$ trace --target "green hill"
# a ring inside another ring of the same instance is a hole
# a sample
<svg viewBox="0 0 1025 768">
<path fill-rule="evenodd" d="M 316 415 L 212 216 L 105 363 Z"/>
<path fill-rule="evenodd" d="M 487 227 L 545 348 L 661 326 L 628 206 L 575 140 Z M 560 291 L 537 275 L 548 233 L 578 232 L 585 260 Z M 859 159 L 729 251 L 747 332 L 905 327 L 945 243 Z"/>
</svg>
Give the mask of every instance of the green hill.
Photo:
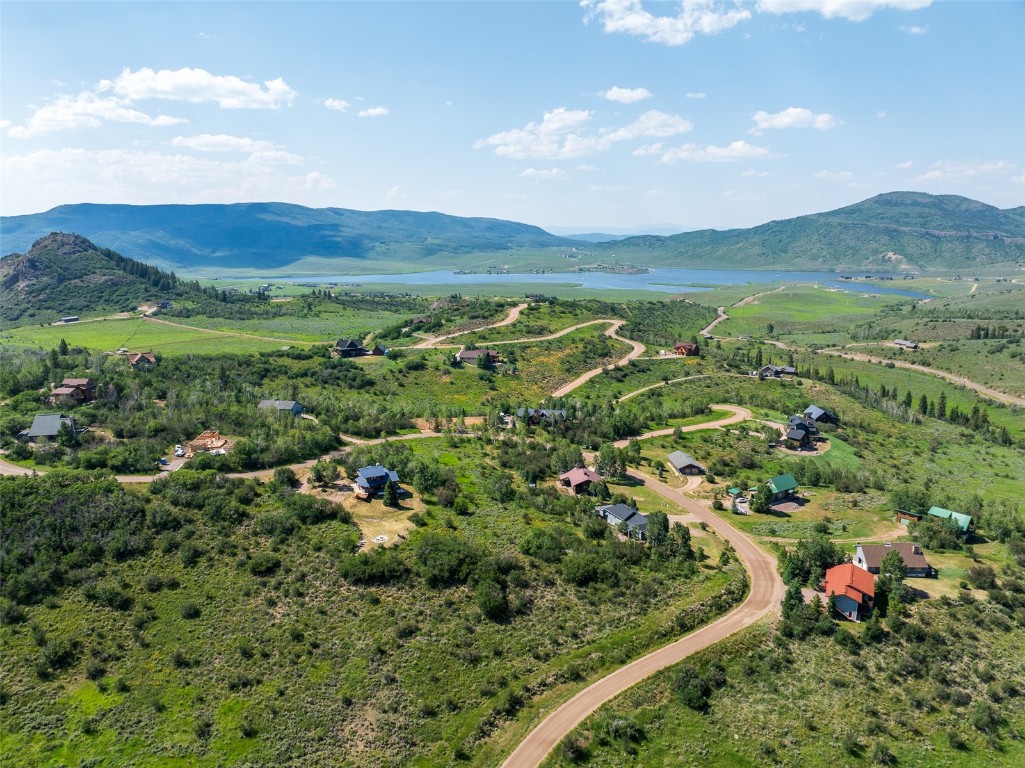
<svg viewBox="0 0 1025 768">
<path fill-rule="evenodd" d="M 753 228 L 723 231 L 705 230 L 664 237 L 646 236 L 593 246 L 596 252 L 651 265 L 682 267 L 715 265 L 725 267 L 860 270 L 864 269 L 898 271 L 972 270 L 1001 267 L 1009 268 L 1025 262 L 1025 207 L 1003 210 L 960 196 L 939 196 L 910 192 L 893 192 L 833 211 L 767 223 Z"/>
<path fill-rule="evenodd" d="M 115 312 L 135 309 L 140 303 L 178 297 L 183 286 L 175 275 L 123 256 L 106 248 L 100 248 L 84 237 L 75 234 L 51 233 L 35 242 L 26 254 L 12 254 L 0 260 L 0 324 L 7 326 L 38 322 L 51 322 L 62 316 L 102 312 Z"/>
</svg>

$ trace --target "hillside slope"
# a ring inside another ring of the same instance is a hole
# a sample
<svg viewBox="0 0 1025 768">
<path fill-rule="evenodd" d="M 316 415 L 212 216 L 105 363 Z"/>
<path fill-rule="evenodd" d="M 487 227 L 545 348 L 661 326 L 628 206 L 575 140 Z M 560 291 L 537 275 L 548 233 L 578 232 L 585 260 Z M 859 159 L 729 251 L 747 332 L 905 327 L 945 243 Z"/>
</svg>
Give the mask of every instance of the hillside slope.
<svg viewBox="0 0 1025 768">
<path fill-rule="evenodd" d="M 97 246 L 81 235 L 54 232 L 41 238 L 24 254 L 12 254 L 0 259 L 0 325 L 24 324 L 30 322 L 50 322 L 64 315 L 135 309 L 142 301 L 171 298 L 178 295 L 179 280 L 174 275 Z"/>
<path fill-rule="evenodd" d="M 285 203 L 244 203 L 228 205 L 167 205 L 145 206 L 81 204 L 60 206 L 44 213 L 0 218 L 4 251 L 23 249 L 41 235 L 54 230 L 73 231 L 107 244 L 130 257 L 174 268 L 200 268 L 205 267 L 275 269 L 309 257 L 416 262 L 436 258 L 442 268 L 445 254 L 571 246 L 579 243 L 552 235 L 537 227 L 495 219 L 456 217 L 434 212 L 390 211 L 369 212 L 335 208 L 314 209 Z M 378 266 L 369 263 L 368 271 Z"/>
<path fill-rule="evenodd" d="M 801 269 L 902 270 L 970 270 L 1025 262 L 1025 208 L 1001 209 L 959 196 L 939 196 L 910 192 L 891 192 L 833 211 L 766 223 L 753 228 L 723 231 L 705 230 L 664 237 L 646 236 L 592 246 L 595 251 L 640 261 L 647 254 L 647 263 L 663 266 L 707 266 L 710 262 L 721 266 Z"/>
</svg>

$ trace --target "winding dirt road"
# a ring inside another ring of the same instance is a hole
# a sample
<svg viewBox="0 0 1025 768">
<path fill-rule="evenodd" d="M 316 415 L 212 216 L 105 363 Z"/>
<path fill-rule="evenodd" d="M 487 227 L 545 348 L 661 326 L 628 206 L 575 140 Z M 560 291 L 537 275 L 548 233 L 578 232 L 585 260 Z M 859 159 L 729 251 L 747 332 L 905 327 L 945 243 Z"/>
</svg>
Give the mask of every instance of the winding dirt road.
<svg viewBox="0 0 1025 768">
<path fill-rule="evenodd" d="M 775 567 L 775 560 L 755 544 L 752 539 L 696 502 L 654 478 L 632 469 L 629 475 L 700 521 L 705 523 L 732 544 L 750 579 L 750 594 L 740 606 L 718 620 L 613 672 L 584 689 L 541 721 L 516 748 L 502 764 L 503 768 L 536 768 L 555 747 L 576 727 L 604 703 L 655 673 L 692 655 L 778 611 L 785 589 Z"/>
<path fill-rule="evenodd" d="M 950 372 L 900 360 L 892 360 L 869 355 L 864 353 L 850 352 L 840 348 L 820 349 L 819 353 L 881 365 L 892 364 L 896 367 L 915 371 L 938 377 L 957 385 L 962 386 L 1004 404 L 1025 407 L 1025 398 L 1019 397 L 984 386 L 959 375 Z"/>
<path fill-rule="evenodd" d="M 719 306 L 717 309 L 717 316 L 713 321 L 700 331 L 701 336 L 712 337 L 711 331 L 720 323 L 729 318 L 724 306 Z"/>
<path fill-rule="evenodd" d="M 605 335 L 628 344 L 632 347 L 631 351 L 615 364 L 621 366 L 627 364 L 644 353 L 646 347 L 641 343 L 618 335 L 617 331 L 626 323 L 622 320 L 614 320 L 609 328 L 605 331 Z M 553 392 L 551 397 L 563 397 L 581 386 L 604 371 L 605 367 L 599 367 L 583 374 L 574 380 Z"/>
<path fill-rule="evenodd" d="M 713 410 L 723 410 L 731 412 L 731 416 L 717 420 L 679 427 L 671 427 L 648 432 L 635 437 L 618 440 L 613 445 L 618 448 L 625 448 L 632 439 L 640 440 L 671 435 L 678 429 L 682 432 L 688 432 L 725 427 L 746 420 L 752 419 L 753 415 L 749 409 L 740 406 L 724 404 L 716 404 L 709 407 Z"/>
<path fill-rule="evenodd" d="M 425 340 L 416 344 L 411 346 L 412 349 L 427 349 L 435 347 L 440 342 L 463 335 L 471 333 L 476 333 L 485 330 L 506 326 L 515 322 L 519 317 L 521 313 L 528 305 L 527 303 L 521 303 L 512 308 L 506 318 L 498 322 L 481 328 L 462 331 Z"/>
</svg>

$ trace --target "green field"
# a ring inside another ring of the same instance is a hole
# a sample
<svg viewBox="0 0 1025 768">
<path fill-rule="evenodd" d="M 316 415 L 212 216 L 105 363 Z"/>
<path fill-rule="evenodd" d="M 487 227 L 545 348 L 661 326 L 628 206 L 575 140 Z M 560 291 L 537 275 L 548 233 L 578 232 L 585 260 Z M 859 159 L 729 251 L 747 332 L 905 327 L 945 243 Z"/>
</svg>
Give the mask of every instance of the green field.
<svg viewBox="0 0 1025 768">
<path fill-rule="evenodd" d="M 0 334 L 0 343 L 49 349 L 57 346 L 62 338 L 70 345 L 92 350 L 113 352 L 123 347 L 133 351 L 151 351 L 166 354 L 208 354 L 268 351 L 279 349 L 290 341 L 266 341 L 239 334 L 226 334 L 169 325 L 137 317 L 128 319 L 114 319 L 83 322 L 66 325 L 30 326 L 11 330 Z"/>
</svg>

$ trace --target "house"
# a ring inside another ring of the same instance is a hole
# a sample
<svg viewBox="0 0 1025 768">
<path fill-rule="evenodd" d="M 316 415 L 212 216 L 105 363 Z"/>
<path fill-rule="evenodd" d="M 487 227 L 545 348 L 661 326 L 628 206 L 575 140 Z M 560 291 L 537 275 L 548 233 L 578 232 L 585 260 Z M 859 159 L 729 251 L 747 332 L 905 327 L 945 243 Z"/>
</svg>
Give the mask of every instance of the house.
<svg viewBox="0 0 1025 768">
<path fill-rule="evenodd" d="M 395 471 L 387 469 L 378 464 L 371 466 L 367 466 L 358 470 L 355 480 L 355 484 L 362 498 L 367 498 L 383 490 L 389 481 L 399 484 L 399 476 Z"/>
<path fill-rule="evenodd" d="M 774 477 L 766 482 L 772 495 L 772 501 L 779 501 L 793 497 L 798 485 L 792 473 L 787 473 Z"/>
<path fill-rule="evenodd" d="M 893 342 L 895 346 L 905 349 L 916 350 L 920 347 L 918 344 L 912 341 L 904 339 L 895 339 Z"/>
<path fill-rule="evenodd" d="M 170 300 L 160 300 L 157 304 L 157 308 L 162 310 L 165 309 L 170 309 L 174 306 Z"/>
<path fill-rule="evenodd" d="M 23 431 L 18 434 L 19 439 L 24 439 L 31 443 L 35 443 L 40 439 L 54 440 L 60 432 L 61 427 L 66 424 L 73 430 L 77 430 L 74 419 L 70 417 L 65 417 L 57 412 L 52 414 L 40 414 L 35 416 L 29 429 Z"/>
<path fill-rule="evenodd" d="M 674 346 L 674 352 L 680 356 L 696 356 L 700 354 L 700 348 L 697 343 L 689 342 L 677 342 Z"/>
<path fill-rule="evenodd" d="M 836 415 L 829 411 L 815 405 L 809 405 L 803 413 L 804 417 L 815 423 L 825 423 L 836 424 L 838 421 Z"/>
<path fill-rule="evenodd" d="M 55 405 L 76 405 L 85 401 L 86 396 L 84 390 L 78 387 L 61 386 L 52 390 L 47 400 L 48 403 Z"/>
<path fill-rule="evenodd" d="M 578 495 L 589 493 L 590 484 L 602 481 L 601 475 L 586 467 L 575 467 L 559 475 L 559 482 L 565 487 L 570 489 L 573 494 Z"/>
<path fill-rule="evenodd" d="M 787 429 L 795 429 L 806 432 L 809 435 L 814 435 L 818 433 L 818 429 L 814 421 L 802 415 L 794 414 L 789 419 Z"/>
<path fill-rule="evenodd" d="M 218 430 L 205 430 L 193 440 L 187 443 L 186 448 L 188 452 L 193 454 L 206 451 L 210 451 L 225 450 L 228 443 L 227 440 L 221 437 Z"/>
<path fill-rule="evenodd" d="M 415 317 L 410 320 L 410 326 L 417 325 L 426 324 L 430 323 L 430 318 L 427 316 L 418 316 L 420 317 Z"/>
<path fill-rule="evenodd" d="M 302 414 L 304 410 L 303 406 L 295 400 L 261 400 L 258 405 L 258 409 L 263 410 L 275 410 L 279 412 L 291 412 L 293 416 L 298 416 Z"/>
<path fill-rule="evenodd" d="M 366 353 L 373 356 L 383 356 L 389 351 L 378 344 L 376 344 Z"/>
<path fill-rule="evenodd" d="M 479 359 L 484 358 L 485 362 L 489 365 L 496 363 L 499 358 L 498 351 L 491 349 L 476 349 L 468 350 L 464 349 L 455 354 L 455 362 L 462 363 L 477 364 Z"/>
<path fill-rule="evenodd" d="M 796 375 L 797 371 L 793 366 L 778 366 L 771 364 L 769 364 L 762 367 L 760 371 L 763 376 L 771 378 L 780 378 L 784 375 Z"/>
<path fill-rule="evenodd" d="M 923 514 L 897 509 L 896 514 L 897 520 L 900 525 L 908 525 L 909 522 L 920 522 L 923 518 Z"/>
<path fill-rule="evenodd" d="M 334 352 L 341 357 L 352 357 L 365 355 L 367 351 L 360 342 L 350 339 L 340 338 L 334 348 Z"/>
<path fill-rule="evenodd" d="M 705 470 L 693 457 L 688 454 L 681 451 L 675 451 L 667 455 L 667 459 L 670 464 L 677 473 L 683 475 L 699 475 L 704 474 Z"/>
<path fill-rule="evenodd" d="M 973 527 L 973 521 L 971 516 L 961 513 L 955 512 L 942 508 L 934 506 L 928 510 L 927 515 L 941 519 L 946 519 L 953 520 L 958 527 L 962 535 L 968 533 Z"/>
<path fill-rule="evenodd" d="M 811 439 L 809 433 L 806 429 L 801 429 L 793 426 L 786 431 L 785 437 L 788 448 L 795 449 L 799 449 L 806 448 L 810 443 Z"/>
<path fill-rule="evenodd" d="M 80 318 L 77 316 L 65 316 L 60 319 L 60 322 L 65 324 L 70 323 L 78 322 Z"/>
<path fill-rule="evenodd" d="M 157 363 L 154 353 L 150 352 L 142 352 L 138 353 L 128 353 L 127 358 L 129 365 L 134 369 L 140 369 L 152 367 Z"/>
<path fill-rule="evenodd" d="M 853 621 L 860 621 L 871 607 L 874 597 L 874 578 L 871 573 L 852 564 L 848 563 L 830 568 L 826 571 L 823 587 L 826 596 L 834 596 L 834 604 L 837 611 Z"/>
<path fill-rule="evenodd" d="M 521 408 L 517 410 L 517 417 L 524 421 L 531 426 L 536 426 L 543 422 L 565 421 L 567 418 L 567 411 L 563 409 L 525 408 Z"/>
<path fill-rule="evenodd" d="M 77 388 L 81 390 L 82 394 L 82 401 L 87 402 L 95 399 L 97 384 L 95 380 L 87 378 L 65 378 L 62 382 L 62 388 Z"/>
<path fill-rule="evenodd" d="M 894 550 L 899 553 L 907 569 L 907 577 L 929 577 L 932 573 L 932 569 L 928 564 L 919 545 L 911 542 L 898 542 L 893 543 L 857 545 L 856 551 L 853 563 L 859 567 L 873 574 L 878 574 L 884 557 Z"/>
<path fill-rule="evenodd" d="M 618 528 L 622 525 L 625 525 L 627 536 L 641 541 L 646 540 L 647 516 L 640 513 L 635 509 L 624 504 L 597 506 L 596 511 L 601 518 L 605 519 L 609 525 Z"/>
</svg>

